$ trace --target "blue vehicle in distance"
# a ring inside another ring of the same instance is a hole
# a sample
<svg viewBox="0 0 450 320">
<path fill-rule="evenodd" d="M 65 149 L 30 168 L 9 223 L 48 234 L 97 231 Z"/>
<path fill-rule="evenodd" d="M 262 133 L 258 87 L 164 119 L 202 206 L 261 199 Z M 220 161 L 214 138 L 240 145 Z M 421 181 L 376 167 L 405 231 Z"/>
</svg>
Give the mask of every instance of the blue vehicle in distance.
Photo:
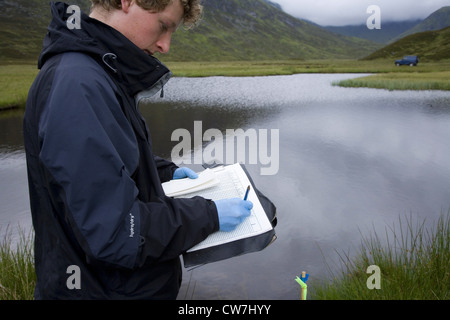
<svg viewBox="0 0 450 320">
<path fill-rule="evenodd" d="M 404 59 L 398 60 L 396 60 L 395 63 L 396 66 L 406 65 L 413 66 L 417 66 L 417 65 L 419 62 L 419 58 L 416 56 L 406 56 L 402 58 Z"/>
</svg>

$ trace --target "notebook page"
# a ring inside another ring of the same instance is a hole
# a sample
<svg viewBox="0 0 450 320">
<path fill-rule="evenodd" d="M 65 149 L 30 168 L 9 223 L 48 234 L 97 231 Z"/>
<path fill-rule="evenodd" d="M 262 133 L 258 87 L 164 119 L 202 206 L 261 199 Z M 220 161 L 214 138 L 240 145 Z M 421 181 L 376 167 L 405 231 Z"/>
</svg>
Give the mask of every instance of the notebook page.
<svg viewBox="0 0 450 320">
<path fill-rule="evenodd" d="M 253 202 L 253 208 L 250 216 L 245 219 L 242 223 L 238 225 L 236 229 L 230 232 L 217 231 L 209 236 L 202 242 L 187 251 L 190 252 L 253 236 L 272 230 L 272 226 L 254 191 L 251 189 L 248 196 L 248 200 Z M 220 180 L 220 184 L 204 190 L 189 194 L 183 195 L 183 197 L 187 197 L 200 196 L 208 199 L 217 200 L 228 198 L 233 198 L 237 197 L 243 199 L 247 188 L 251 184 L 247 176 L 239 164 L 210 169 L 214 171 L 216 179 Z"/>
</svg>

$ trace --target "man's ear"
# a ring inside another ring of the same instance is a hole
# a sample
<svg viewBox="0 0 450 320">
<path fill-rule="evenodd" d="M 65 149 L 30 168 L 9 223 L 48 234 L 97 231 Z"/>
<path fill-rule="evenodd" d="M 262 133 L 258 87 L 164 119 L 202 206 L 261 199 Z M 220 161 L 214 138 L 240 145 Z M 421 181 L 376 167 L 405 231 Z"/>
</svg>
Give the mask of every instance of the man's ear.
<svg viewBox="0 0 450 320">
<path fill-rule="evenodd" d="M 121 0 L 121 10 L 126 13 L 128 13 L 129 9 L 130 8 L 133 3 L 134 5 L 134 0 Z"/>
</svg>

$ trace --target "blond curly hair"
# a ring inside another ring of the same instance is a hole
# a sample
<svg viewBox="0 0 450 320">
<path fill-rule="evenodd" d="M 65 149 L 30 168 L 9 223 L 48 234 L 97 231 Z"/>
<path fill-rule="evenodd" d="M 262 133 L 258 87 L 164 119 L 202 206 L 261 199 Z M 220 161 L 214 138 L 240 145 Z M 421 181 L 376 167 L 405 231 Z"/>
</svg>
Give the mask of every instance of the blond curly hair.
<svg viewBox="0 0 450 320">
<path fill-rule="evenodd" d="M 160 12 L 164 10 L 168 5 L 174 1 L 180 1 L 184 9 L 183 24 L 188 27 L 194 26 L 200 19 L 204 7 L 200 4 L 201 0 L 134 0 L 140 7 L 146 10 Z M 92 8 L 99 6 L 108 11 L 121 8 L 121 0 L 90 0 L 92 4 Z"/>
</svg>

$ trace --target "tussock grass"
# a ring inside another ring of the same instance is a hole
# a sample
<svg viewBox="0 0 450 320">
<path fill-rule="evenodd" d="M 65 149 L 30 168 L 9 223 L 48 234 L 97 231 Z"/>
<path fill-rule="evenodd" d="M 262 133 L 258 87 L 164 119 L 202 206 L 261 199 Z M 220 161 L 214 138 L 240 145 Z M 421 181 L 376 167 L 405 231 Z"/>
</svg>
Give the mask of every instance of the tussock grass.
<svg viewBox="0 0 450 320">
<path fill-rule="evenodd" d="M 386 238 L 382 239 L 376 231 L 367 237 L 362 235 L 360 252 L 351 259 L 348 254 L 338 254 L 344 267 L 340 273 L 333 275 L 335 280 L 325 283 L 315 283 L 309 291 L 313 300 L 411 300 L 415 299 L 428 300 L 450 300 L 450 214 L 442 214 L 431 229 L 425 227 L 425 222 L 413 221 L 411 217 L 404 219 L 399 218 L 399 225 L 386 227 L 385 234 Z M 11 232 L 7 232 L 6 236 L 0 241 L 0 300 L 31 300 L 33 296 L 36 278 L 34 270 L 33 245 L 33 234 L 25 235 L 21 230 L 19 242 L 13 247 Z M 370 275 L 366 273 L 367 267 L 375 264 L 381 269 L 381 289 L 375 289 L 371 290 L 367 288 L 367 280 Z"/>
<path fill-rule="evenodd" d="M 366 77 L 345 80 L 333 83 L 333 85 L 344 87 L 351 87 L 353 88 L 362 87 L 393 90 L 450 90 L 450 71 L 442 71 L 444 72 L 420 73 L 395 73 L 379 74 Z"/>
<path fill-rule="evenodd" d="M 36 278 L 34 266 L 33 237 L 32 233 L 25 235 L 24 231 L 20 229 L 19 232 L 20 237 L 17 244 L 13 244 L 11 230 L 7 230 L 5 235 L 0 244 L 0 300 L 32 300 L 36 281 Z"/>
<path fill-rule="evenodd" d="M 314 288 L 313 298 L 321 300 L 444 300 L 450 299 L 450 214 L 442 215 L 432 229 L 425 228 L 425 221 L 412 221 L 411 217 L 403 219 L 399 218 L 399 225 L 386 228 L 386 236 L 384 240 L 375 232 L 368 237 L 363 237 L 360 251 L 356 258 L 350 259 L 347 254 L 339 254 L 344 267 L 340 275 L 335 275 L 334 280 L 330 283 L 318 285 Z M 367 281 L 370 275 L 365 272 L 370 265 L 377 265 L 381 271 L 381 289 L 368 290 Z"/>
</svg>

